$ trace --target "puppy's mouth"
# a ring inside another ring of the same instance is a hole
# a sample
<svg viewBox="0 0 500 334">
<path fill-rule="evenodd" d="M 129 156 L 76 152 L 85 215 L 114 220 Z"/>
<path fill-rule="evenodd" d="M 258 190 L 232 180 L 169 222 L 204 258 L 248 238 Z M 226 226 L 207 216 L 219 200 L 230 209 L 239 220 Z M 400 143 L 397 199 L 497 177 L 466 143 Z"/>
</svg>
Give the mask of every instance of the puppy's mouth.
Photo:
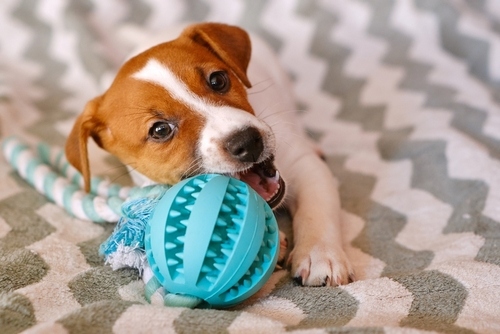
<svg viewBox="0 0 500 334">
<path fill-rule="evenodd" d="M 276 207 L 281 203 L 285 194 L 285 184 L 274 164 L 274 158 L 272 155 L 271 157 L 259 163 L 255 164 L 247 170 L 233 174 L 233 176 L 248 184 L 253 189 L 274 209 Z"/>
</svg>

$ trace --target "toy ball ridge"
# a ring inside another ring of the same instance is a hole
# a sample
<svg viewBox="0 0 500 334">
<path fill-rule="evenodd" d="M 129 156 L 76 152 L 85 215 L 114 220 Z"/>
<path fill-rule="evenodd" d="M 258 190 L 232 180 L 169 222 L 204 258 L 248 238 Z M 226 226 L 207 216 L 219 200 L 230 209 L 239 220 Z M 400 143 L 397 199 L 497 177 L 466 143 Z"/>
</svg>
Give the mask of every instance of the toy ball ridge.
<svg viewBox="0 0 500 334">
<path fill-rule="evenodd" d="M 145 243 L 147 259 L 155 276 L 169 293 L 192 296 L 202 299 L 212 307 L 228 307 L 247 299 L 261 288 L 271 275 L 277 262 L 279 247 L 279 236 L 277 223 L 269 204 L 244 182 L 225 176 L 213 174 L 204 174 L 184 180 L 167 191 L 158 204 L 146 229 Z"/>
</svg>

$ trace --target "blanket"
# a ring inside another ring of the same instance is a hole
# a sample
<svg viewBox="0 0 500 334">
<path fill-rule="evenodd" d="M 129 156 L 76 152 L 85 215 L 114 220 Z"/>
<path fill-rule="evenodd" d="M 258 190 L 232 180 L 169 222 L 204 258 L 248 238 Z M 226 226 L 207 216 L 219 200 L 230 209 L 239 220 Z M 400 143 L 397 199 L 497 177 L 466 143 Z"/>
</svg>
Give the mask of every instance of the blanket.
<svg viewBox="0 0 500 334">
<path fill-rule="evenodd" d="M 0 157 L 0 333 L 278 333 L 285 332 L 308 333 L 500 333 L 500 3 L 496 0 L 229 0 L 151 0 L 143 1 L 55 0 L 4 0 L 0 4 L 0 137 L 15 135 L 32 144 L 42 141 L 62 147 L 74 120 L 89 99 L 101 94 L 142 33 L 153 34 L 181 21 L 214 21 L 236 24 L 261 36 L 273 47 L 292 78 L 300 121 L 325 153 L 327 163 L 340 182 L 344 247 L 357 273 L 357 281 L 340 287 L 301 287 L 294 282 L 287 268 L 277 269 L 258 294 L 238 306 L 225 310 L 173 308 L 148 304 L 143 296 L 144 286 L 135 269 L 112 270 L 98 254 L 98 246 L 108 237 L 114 226 L 74 218 L 31 188 Z M 92 170 L 117 182 L 128 183 L 127 172 L 116 160 L 93 147 Z M 286 212 L 278 212 L 279 224 L 290 234 L 290 220 Z"/>
</svg>

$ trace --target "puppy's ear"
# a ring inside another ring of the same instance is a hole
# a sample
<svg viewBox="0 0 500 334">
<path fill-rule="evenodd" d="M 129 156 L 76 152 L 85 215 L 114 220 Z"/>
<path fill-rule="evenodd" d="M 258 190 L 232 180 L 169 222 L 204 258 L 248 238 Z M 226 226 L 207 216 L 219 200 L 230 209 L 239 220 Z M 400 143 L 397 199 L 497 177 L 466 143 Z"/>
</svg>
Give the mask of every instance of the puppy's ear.
<svg viewBox="0 0 500 334">
<path fill-rule="evenodd" d="M 247 77 L 246 72 L 251 56 L 251 43 L 248 34 L 243 30 L 237 27 L 224 24 L 214 23 L 203 23 L 190 26 L 184 30 L 183 35 L 191 39 L 195 42 L 209 49 L 230 67 L 235 74 L 246 87 L 250 88 L 251 84 Z"/>
<path fill-rule="evenodd" d="M 86 192 L 90 192 L 90 171 L 88 155 L 87 142 L 89 136 L 94 136 L 99 123 L 95 117 L 96 111 L 98 108 L 101 97 L 98 97 L 88 102 L 82 114 L 77 118 L 70 134 L 66 142 L 65 151 L 66 156 L 71 165 L 72 165 L 83 175 L 84 181 L 84 188 Z"/>
</svg>

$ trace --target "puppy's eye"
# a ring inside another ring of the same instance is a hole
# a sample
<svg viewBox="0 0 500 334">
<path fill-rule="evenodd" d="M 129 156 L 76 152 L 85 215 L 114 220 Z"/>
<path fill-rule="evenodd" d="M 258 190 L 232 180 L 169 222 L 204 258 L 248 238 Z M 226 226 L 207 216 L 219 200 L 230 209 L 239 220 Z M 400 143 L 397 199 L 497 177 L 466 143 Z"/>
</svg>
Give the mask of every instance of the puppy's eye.
<svg viewBox="0 0 500 334">
<path fill-rule="evenodd" d="M 165 141 L 171 138 L 174 133 L 175 127 L 175 125 L 167 122 L 161 121 L 162 122 L 157 122 L 153 124 L 149 131 L 149 137 L 155 141 Z"/>
<path fill-rule="evenodd" d="M 210 86 L 210 88 L 216 92 L 220 93 L 224 93 L 228 91 L 230 87 L 230 82 L 226 72 L 222 71 L 217 71 L 212 73 L 211 72 L 208 82 Z"/>
</svg>

